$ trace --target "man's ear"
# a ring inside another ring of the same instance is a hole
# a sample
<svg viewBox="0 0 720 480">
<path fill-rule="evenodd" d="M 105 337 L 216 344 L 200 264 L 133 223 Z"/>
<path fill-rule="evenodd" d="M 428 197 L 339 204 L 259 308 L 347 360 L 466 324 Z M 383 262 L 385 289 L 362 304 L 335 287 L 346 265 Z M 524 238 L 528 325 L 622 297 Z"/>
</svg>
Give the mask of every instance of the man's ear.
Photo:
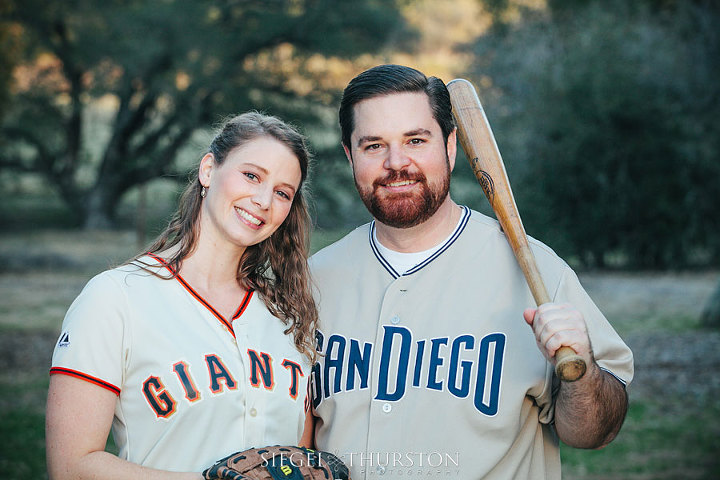
<svg viewBox="0 0 720 480">
<path fill-rule="evenodd" d="M 198 177 L 200 184 L 206 188 L 210 186 L 211 178 L 214 169 L 216 165 L 214 157 L 212 153 L 208 153 L 201 159 L 198 172 Z"/>
<path fill-rule="evenodd" d="M 453 171 L 455 164 L 456 157 L 457 151 L 457 128 L 455 128 L 448 136 L 446 148 L 447 152 L 448 161 L 450 166 L 450 170 Z"/>
<path fill-rule="evenodd" d="M 346 157 L 348 160 L 352 168 L 353 162 L 352 155 L 350 150 L 343 142 L 343 147 Z"/>
</svg>

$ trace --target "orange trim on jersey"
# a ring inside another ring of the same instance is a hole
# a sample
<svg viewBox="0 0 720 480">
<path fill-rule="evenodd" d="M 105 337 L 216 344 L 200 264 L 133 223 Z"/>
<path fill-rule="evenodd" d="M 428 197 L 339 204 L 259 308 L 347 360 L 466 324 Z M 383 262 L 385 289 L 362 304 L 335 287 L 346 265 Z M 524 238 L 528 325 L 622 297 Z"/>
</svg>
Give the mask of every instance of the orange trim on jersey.
<svg viewBox="0 0 720 480">
<path fill-rule="evenodd" d="M 185 393 L 185 398 L 190 402 L 195 402 L 201 399 L 201 394 L 196 385 L 189 371 L 190 367 L 189 364 L 184 361 L 179 361 L 173 365 L 173 370 L 180 381 Z"/>
<path fill-rule="evenodd" d="M 149 406 L 158 418 L 168 418 L 173 415 L 177 410 L 177 403 L 173 397 L 166 388 L 160 378 L 153 376 L 149 376 L 143 383 L 143 394 Z"/>
<path fill-rule="evenodd" d="M 193 297 L 201 303 L 226 327 L 233 337 L 236 337 L 232 325 L 232 321 L 240 317 L 247 307 L 249 303 L 254 291 L 252 290 L 247 291 L 240 305 L 232 317 L 230 321 L 226 319 L 208 302 L 192 288 L 182 276 L 174 271 L 171 266 L 166 263 L 163 259 L 152 253 L 148 252 L 147 255 L 153 258 L 163 265 Z"/>
<path fill-rule="evenodd" d="M 241 316 L 244 312 L 249 304 L 251 299 L 254 292 L 254 290 L 249 290 L 246 294 L 241 304 L 236 312 L 232 317 L 232 320 L 235 320 Z"/>
<path fill-rule="evenodd" d="M 121 389 L 118 387 L 110 383 L 84 373 L 75 370 L 59 367 L 52 367 L 50 370 L 50 374 L 61 374 L 73 377 L 95 384 L 112 392 L 119 396 Z"/>
<path fill-rule="evenodd" d="M 275 385 L 274 378 L 274 373 L 272 365 L 273 360 L 271 355 L 261 351 L 259 355 L 254 349 L 248 348 L 247 352 L 250 360 L 250 365 L 251 371 L 249 379 L 252 386 L 259 387 L 260 383 L 262 382 L 266 390 L 273 390 Z M 266 381 L 266 377 L 269 373 L 270 385 Z M 261 356 L 263 360 L 266 368 L 262 368 Z M 254 376 L 256 381 L 252 381 Z"/>
<path fill-rule="evenodd" d="M 210 390 L 214 393 L 220 393 L 224 390 L 220 380 L 224 378 L 224 383 L 227 388 L 231 390 L 236 390 L 239 385 L 232 375 L 227 367 L 222 360 L 217 354 L 207 354 L 205 357 L 210 383 Z"/>
<path fill-rule="evenodd" d="M 289 371 L 291 375 L 291 384 L 289 388 L 289 393 L 290 397 L 296 400 L 298 396 L 299 390 L 298 385 L 299 381 L 299 377 L 304 377 L 301 365 L 296 362 L 292 361 L 288 359 L 284 359 L 281 365 Z M 293 395 L 293 390 L 296 392 Z"/>
</svg>

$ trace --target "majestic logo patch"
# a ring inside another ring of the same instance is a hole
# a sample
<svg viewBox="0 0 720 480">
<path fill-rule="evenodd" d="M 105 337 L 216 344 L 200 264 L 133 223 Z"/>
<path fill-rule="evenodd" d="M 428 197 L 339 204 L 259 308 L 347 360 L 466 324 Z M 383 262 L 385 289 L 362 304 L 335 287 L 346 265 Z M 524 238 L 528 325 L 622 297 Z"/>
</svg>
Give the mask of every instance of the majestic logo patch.
<svg viewBox="0 0 720 480">
<path fill-rule="evenodd" d="M 58 347 L 65 347 L 70 345 L 69 333 L 67 332 L 63 332 L 60 337 L 58 343 Z"/>
</svg>

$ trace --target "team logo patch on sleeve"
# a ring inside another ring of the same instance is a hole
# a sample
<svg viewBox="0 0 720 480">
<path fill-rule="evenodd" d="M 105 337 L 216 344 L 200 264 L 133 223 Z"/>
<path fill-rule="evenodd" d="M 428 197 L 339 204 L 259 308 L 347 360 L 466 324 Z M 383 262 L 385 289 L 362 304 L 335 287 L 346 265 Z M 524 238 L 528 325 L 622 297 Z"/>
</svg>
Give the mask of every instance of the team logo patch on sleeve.
<svg viewBox="0 0 720 480">
<path fill-rule="evenodd" d="M 70 341 L 69 334 L 67 331 L 61 334 L 57 344 L 58 347 L 66 347 L 70 345 Z"/>
</svg>

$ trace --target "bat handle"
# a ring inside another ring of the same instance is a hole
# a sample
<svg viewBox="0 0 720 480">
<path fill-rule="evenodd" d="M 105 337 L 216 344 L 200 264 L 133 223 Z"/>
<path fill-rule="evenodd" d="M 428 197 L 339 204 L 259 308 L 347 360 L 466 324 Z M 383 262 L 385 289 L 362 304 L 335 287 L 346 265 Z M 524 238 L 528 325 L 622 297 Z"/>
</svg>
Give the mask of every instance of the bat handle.
<svg viewBox="0 0 720 480">
<path fill-rule="evenodd" d="M 569 382 L 573 382 L 581 378 L 586 373 L 586 364 L 582 357 L 575 352 L 571 347 L 564 346 L 558 349 L 555 354 L 556 361 L 555 370 L 556 374 L 562 381 Z"/>
<path fill-rule="evenodd" d="M 550 302 L 551 300 L 548 294 L 529 245 L 524 244 L 516 247 L 516 257 L 525 276 L 529 287 L 537 305 L 539 305 Z M 559 347 L 555 354 L 556 363 L 555 366 L 555 372 L 559 379 L 565 382 L 573 382 L 581 378 L 586 373 L 586 364 L 583 358 L 579 355 L 569 346 Z"/>
</svg>

